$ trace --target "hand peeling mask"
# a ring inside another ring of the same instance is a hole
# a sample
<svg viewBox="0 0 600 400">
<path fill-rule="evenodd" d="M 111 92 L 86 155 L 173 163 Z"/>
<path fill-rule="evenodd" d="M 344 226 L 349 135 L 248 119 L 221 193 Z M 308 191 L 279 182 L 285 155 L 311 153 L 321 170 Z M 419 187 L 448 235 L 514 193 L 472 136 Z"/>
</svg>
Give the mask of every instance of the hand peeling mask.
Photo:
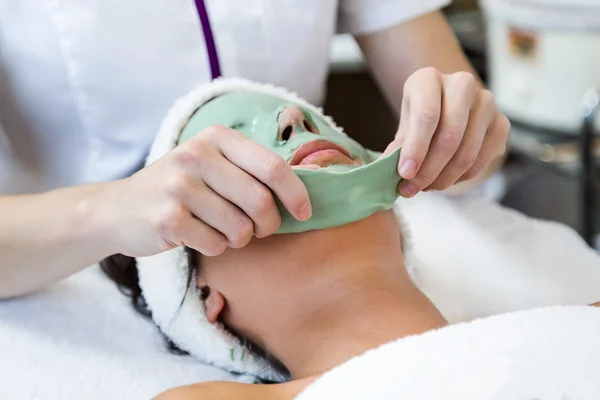
<svg viewBox="0 0 600 400">
<path fill-rule="evenodd" d="M 247 91 L 238 91 L 220 95 L 201 106 L 191 117 L 181 133 L 178 144 L 185 142 L 207 127 L 217 124 L 227 126 L 238 131 L 284 158 L 291 165 L 299 166 L 311 164 L 321 166 L 318 170 L 294 168 L 295 173 L 307 187 L 313 209 L 312 218 L 305 222 L 299 222 L 276 200 L 282 219 L 281 225 L 276 233 L 291 233 L 330 228 L 361 220 L 378 211 L 391 209 L 398 196 L 397 188 L 400 178 L 397 172 L 400 148 L 380 159 L 379 154 L 366 149 L 343 133 L 322 115 L 272 95 Z"/>
</svg>

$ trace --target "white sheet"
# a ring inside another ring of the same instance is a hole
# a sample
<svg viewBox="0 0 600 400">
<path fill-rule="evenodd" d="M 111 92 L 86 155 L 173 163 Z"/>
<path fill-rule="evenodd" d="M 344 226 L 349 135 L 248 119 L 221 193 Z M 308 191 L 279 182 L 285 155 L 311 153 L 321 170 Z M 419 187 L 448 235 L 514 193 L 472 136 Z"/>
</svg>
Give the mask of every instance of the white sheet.
<svg viewBox="0 0 600 400">
<path fill-rule="evenodd" d="M 153 324 L 138 316 L 130 305 L 98 268 L 93 267 L 47 290 L 27 298 L 0 303 L 0 399 L 24 399 L 65 400 L 148 399 L 169 388 L 207 380 L 233 380 L 229 374 L 219 369 L 203 365 L 192 358 L 170 354 Z"/>
<path fill-rule="evenodd" d="M 0 303 L 0 399 L 147 399 L 167 388 L 206 380 L 233 379 L 230 375 L 215 368 L 204 366 L 189 358 L 169 354 L 162 339 L 152 324 L 138 316 L 127 301 L 96 268 L 91 268 L 35 296 Z M 469 200 L 447 199 L 434 194 L 425 194 L 412 201 L 401 201 L 420 263 L 414 274 L 419 284 L 451 321 L 467 320 L 500 312 L 552 304 L 586 304 L 600 300 L 600 258 L 585 247 L 582 241 L 568 228 L 555 224 L 533 221 L 483 200 Z"/>
<path fill-rule="evenodd" d="M 433 193 L 423 193 L 414 201 L 401 199 L 396 205 L 404 216 L 418 263 L 412 277 L 422 291 L 427 294 L 449 321 L 458 322 L 505 312 L 552 305 L 584 305 L 600 301 L 600 257 L 594 250 L 590 249 L 575 231 L 561 224 L 529 218 L 520 213 L 479 197 L 449 198 Z"/>
<path fill-rule="evenodd" d="M 459 400 L 568 400 L 596 400 L 600 398 L 600 344 L 600 309 L 581 307 L 561 307 L 523 311 L 452 326 L 440 330 L 398 340 L 357 357 L 327 373 L 299 396 L 297 400 L 346 399 Z"/>
</svg>

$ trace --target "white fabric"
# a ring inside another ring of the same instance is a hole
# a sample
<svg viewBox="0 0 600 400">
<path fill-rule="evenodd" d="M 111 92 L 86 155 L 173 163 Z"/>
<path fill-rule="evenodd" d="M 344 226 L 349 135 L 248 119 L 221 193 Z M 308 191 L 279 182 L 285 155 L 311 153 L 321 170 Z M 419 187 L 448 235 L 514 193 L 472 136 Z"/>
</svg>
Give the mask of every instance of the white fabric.
<svg viewBox="0 0 600 400">
<path fill-rule="evenodd" d="M 436 10 L 450 4 L 452 0 L 421 0 L 417 2 L 409 0 L 389 0 L 385 1 L 377 0 L 340 0 L 340 8 L 338 26 L 339 33 L 365 34 L 372 33 L 395 25 L 400 21 L 406 21 Z"/>
<path fill-rule="evenodd" d="M 91 268 L 35 296 L 0 303 L 0 397 L 10 399 L 146 399 L 166 388 L 200 381 L 233 378 L 218 369 L 201 365 L 195 360 L 170 355 L 153 324 L 137 316 L 129 303 L 99 271 Z M 486 201 L 471 199 L 446 199 L 434 193 L 417 196 L 414 200 L 401 202 L 405 220 L 412 234 L 412 244 L 421 263 L 416 265 L 413 275 L 445 315 L 453 322 L 519 309 L 525 309 L 552 304 L 587 304 L 600 300 L 600 258 L 587 249 L 569 228 L 556 224 L 534 221 Z M 369 382 L 379 375 L 370 371 L 359 382 Z M 463 373 L 447 366 L 447 376 Z M 421 356 L 421 366 L 432 360 Z M 562 400 L 558 397 L 547 396 L 542 398 Z M 453 352 L 451 345 L 443 350 Z M 396 373 L 396 382 L 402 376 Z"/>
<path fill-rule="evenodd" d="M 204 39 L 193 0 L 83 0 L 0 0 L 0 123 L 10 138 L 21 161 L 17 166 L 41 177 L 21 190 L 38 191 L 61 186 L 123 177 L 141 166 L 163 116 L 173 102 L 192 88 L 211 79 Z M 446 0 L 206 0 L 224 77 L 235 76 L 282 86 L 299 93 L 313 104 L 322 103 L 328 66 L 329 46 L 336 29 L 337 21 L 355 31 L 377 30 L 427 12 L 436 4 L 443 5 Z M 16 190 L 7 183 L 0 193 Z"/>
<path fill-rule="evenodd" d="M 1 125 L 0 128 L 0 162 L 7 159 L 12 156 L 12 147 L 9 141 L 7 136 L 2 127 Z"/>
<path fill-rule="evenodd" d="M 13 147 L 7 136 L 0 125 L 0 194 L 17 194 L 26 191 L 30 188 L 37 186 L 36 183 L 39 183 L 39 176 L 37 176 L 22 165 L 20 161 L 13 152 Z"/>
<path fill-rule="evenodd" d="M 329 372 L 298 396 L 297 400 L 328 399 L 477 400 L 487 399 L 494 400 L 525 399 L 561 400 L 566 399 L 595 400 L 600 398 L 600 341 L 597 336 L 600 331 L 600 309 L 588 307 L 559 307 L 515 313 L 448 327 L 440 330 L 398 340 L 362 355 Z"/>
<path fill-rule="evenodd" d="M 12 151 L 12 147 L 8 139 L 0 124 L 0 188 L 3 182 L 8 182 L 8 179 L 10 179 L 11 172 L 14 162 Z"/>
<path fill-rule="evenodd" d="M 142 257 L 137 260 L 141 287 L 149 308 L 153 313 L 153 319 L 165 334 L 177 345 L 202 361 L 233 371 L 275 381 L 281 381 L 285 379 L 266 363 L 246 353 L 241 345 L 222 329 L 210 323 L 206 318 L 200 292 L 195 286 L 188 288 L 188 278 L 189 268 L 184 248 L 180 247 L 166 252 L 148 257 Z M 216 96 L 241 90 L 272 95 L 291 103 L 298 104 L 316 114 L 322 114 L 322 110 L 312 105 L 297 95 L 281 88 L 236 78 L 220 78 L 196 88 L 176 102 L 168 112 L 154 141 L 146 161 L 146 165 L 152 164 L 174 148 L 183 129 L 196 110 Z M 334 130 L 343 135 L 343 130 L 336 125 L 331 118 L 324 116 L 324 121 Z"/>
<path fill-rule="evenodd" d="M 104 400 L 108 399 L 147 400 L 165 390 L 175 386 L 191 384 L 206 380 L 233 380 L 231 375 L 215 367 L 206 366 L 189 357 L 169 354 L 163 339 L 152 322 L 141 317 L 135 312 L 130 303 L 102 273 L 97 267 L 92 267 L 43 292 L 22 299 L 0 302 L 0 395 L 1 399 L 56 400 Z"/>
<path fill-rule="evenodd" d="M 401 199 L 396 204 L 404 217 L 417 265 L 413 265 L 413 278 L 422 291 L 433 301 L 449 321 L 458 322 L 514 310 L 555 305 L 576 305 L 589 304 L 600 301 L 600 257 L 594 250 L 590 249 L 575 231 L 561 224 L 532 219 L 516 211 L 505 208 L 489 200 L 477 197 L 450 198 L 434 193 L 422 193 L 414 201 Z"/>
</svg>

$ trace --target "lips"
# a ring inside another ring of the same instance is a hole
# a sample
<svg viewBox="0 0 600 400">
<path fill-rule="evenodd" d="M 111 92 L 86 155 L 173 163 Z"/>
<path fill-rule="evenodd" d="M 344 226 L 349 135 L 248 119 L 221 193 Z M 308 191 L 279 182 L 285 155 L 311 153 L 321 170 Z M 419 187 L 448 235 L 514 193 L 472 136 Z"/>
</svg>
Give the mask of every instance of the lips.
<svg viewBox="0 0 600 400">
<path fill-rule="evenodd" d="M 360 160 L 353 159 L 348 151 L 342 147 L 326 140 L 316 140 L 304 144 L 295 151 L 289 163 L 290 166 L 307 165 L 317 165 L 321 167 L 325 167 L 333 164 L 352 165 L 361 165 Z"/>
</svg>

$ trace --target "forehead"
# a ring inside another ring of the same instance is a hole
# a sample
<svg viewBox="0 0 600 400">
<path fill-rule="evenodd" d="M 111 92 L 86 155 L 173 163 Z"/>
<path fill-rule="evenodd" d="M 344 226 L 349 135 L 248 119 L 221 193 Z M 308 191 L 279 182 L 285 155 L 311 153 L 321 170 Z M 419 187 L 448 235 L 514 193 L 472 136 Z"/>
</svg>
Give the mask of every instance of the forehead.
<svg viewBox="0 0 600 400">
<path fill-rule="evenodd" d="M 331 129 L 321 114 L 313 112 L 297 104 L 272 95 L 262 93 L 239 91 L 220 95 L 201 106 L 193 115 L 182 132 L 179 144 L 190 138 L 202 130 L 212 125 L 223 125 L 235 129 L 260 142 L 271 138 L 277 131 L 277 116 L 285 106 L 292 105 L 298 106 L 309 120 L 315 124 L 322 131 L 327 131 Z"/>
<path fill-rule="evenodd" d="M 204 104 L 201 108 L 201 113 L 211 113 L 214 118 L 226 118 L 229 116 L 247 116 L 251 117 L 262 114 L 271 113 L 286 105 L 295 104 L 278 97 L 263 93 L 243 91 L 228 93 L 221 95 Z"/>
</svg>

